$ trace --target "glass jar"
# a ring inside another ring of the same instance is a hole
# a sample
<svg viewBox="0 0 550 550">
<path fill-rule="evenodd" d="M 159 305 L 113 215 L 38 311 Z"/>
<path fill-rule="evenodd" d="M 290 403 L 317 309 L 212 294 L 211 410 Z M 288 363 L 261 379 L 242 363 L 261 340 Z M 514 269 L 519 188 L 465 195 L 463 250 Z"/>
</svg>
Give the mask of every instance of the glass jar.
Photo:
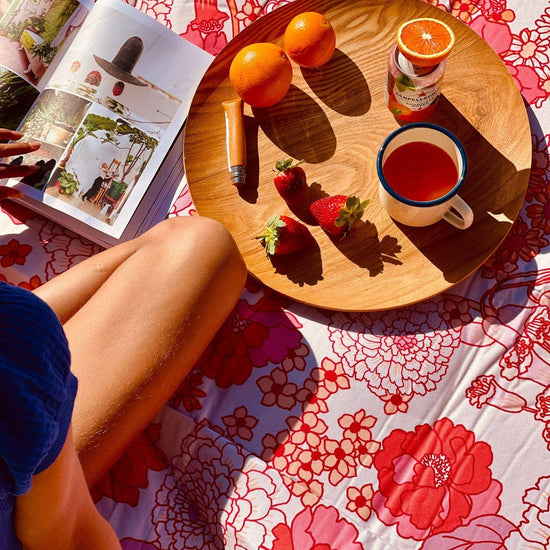
<svg viewBox="0 0 550 550">
<path fill-rule="evenodd" d="M 424 120 L 432 114 L 435 108 L 441 92 L 441 88 L 446 62 L 430 67 L 421 67 L 414 65 L 404 57 L 396 45 L 390 51 L 388 62 L 388 69 L 386 93 L 386 100 L 388 107 L 396 118 L 405 122 L 412 122 Z"/>
</svg>

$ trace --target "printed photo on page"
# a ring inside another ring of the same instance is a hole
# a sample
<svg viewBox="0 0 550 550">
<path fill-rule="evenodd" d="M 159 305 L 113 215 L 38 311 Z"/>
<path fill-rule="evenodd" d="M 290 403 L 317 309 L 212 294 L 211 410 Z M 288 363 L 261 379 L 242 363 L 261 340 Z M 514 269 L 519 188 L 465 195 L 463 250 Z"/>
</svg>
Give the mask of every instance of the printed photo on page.
<svg viewBox="0 0 550 550">
<path fill-rule="evenodd" d="M 56 58 L 62 55 L 74 36 L 74 31 L 80 26 L 88 12 L 88 8 L 76 0 L 15 0 L 11 2 L 0 0 L 0 127 L 16 129 L 38 96 L 54 67 Z"/>
<path fill-rule="evenodd" d="M 59 60 L 43 91 L 37 98 L 19 128 L 25 140 L 40 141 L 43 146 L 37 151 L 26 156 L 25 162 L 38 164 L 41 168 L 39 172 L 21 180 L 15 187 L 26 186 L 24 194 L 115 238 L 120 236 L 149 186 L 184 122 L 196 87 L 209 64 L 212 57 L 144 14 L 117 0 L 101 0 L 93 6 L 70 45 Z"/>
</svg>

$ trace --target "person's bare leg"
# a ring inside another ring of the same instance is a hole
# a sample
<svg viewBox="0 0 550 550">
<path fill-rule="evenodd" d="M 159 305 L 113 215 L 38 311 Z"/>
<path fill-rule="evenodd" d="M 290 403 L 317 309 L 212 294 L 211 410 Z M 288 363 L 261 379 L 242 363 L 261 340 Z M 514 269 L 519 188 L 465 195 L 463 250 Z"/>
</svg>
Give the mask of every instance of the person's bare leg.
<svg viewBox="0 0 550 550">
<path fill-rule="evenodd" d="M 246 278 L 246 268 L 233 239 L 222 225 L 204 217 L 168 219 L 134 241 L 103 252 L 85 261 L 37 289 L 36 293 L 49 303 L 64 324 L 72 355 L 72 370 L 80 381 L 73 417 L 73 431 L 76 447 L 89 485 L 94 484 L 119 457 L 127 446 L 147 425 L 169 398 L 198 359 L 239 298 Z"/>
<path fill-rule="evenodd" d="M 90 495 L 74 446 L 71 431 L 69 431 L 65 444 L 55 461 L 44 471 L 34 476 L 31 490 L 23 495 L 16 497 L 14 516 L 14 525 L 18 539 L 25 550 L 76 550 L 113 550 L 121 548 L 118 538 L 110 525 L 97 511 Z"/>
</svg>

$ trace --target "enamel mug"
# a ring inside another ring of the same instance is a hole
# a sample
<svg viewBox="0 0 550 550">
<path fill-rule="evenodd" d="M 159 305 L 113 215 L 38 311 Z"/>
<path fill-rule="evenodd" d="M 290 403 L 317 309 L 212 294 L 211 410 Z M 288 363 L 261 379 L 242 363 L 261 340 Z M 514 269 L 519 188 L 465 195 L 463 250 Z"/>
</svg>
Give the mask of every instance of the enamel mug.
<svg viewBox="0 0 550 550">
<path fill-rule="evenodd" d="M 472 210 L 468 205 L 458 194 L 466 175 L 467 167 L 467 158 L 464 148 L 456 136 L 443 127 L 429 123 L 420 122 L 406 125 L 397 129 L 386 138 L 380 148 L 377 157 L 377 169 L 379 180 L 379 197 L 387 213 L 396 221 L 409 226 L 419 227 L 431 225 L 442 219 L 460 229 L 466 229 L 472 225 L 474 217 Z M 417 200 L 412 200 L 401 195 L 390 186 L 384 174 L 384 166 L 390 154 L 398 148 L 412 142 L 426 142 L 441 148 L 452 160 L 456 168 L 457 177 L 454 186 L 443 195 L 432 200 L 421 201 Z"/>
</svg>

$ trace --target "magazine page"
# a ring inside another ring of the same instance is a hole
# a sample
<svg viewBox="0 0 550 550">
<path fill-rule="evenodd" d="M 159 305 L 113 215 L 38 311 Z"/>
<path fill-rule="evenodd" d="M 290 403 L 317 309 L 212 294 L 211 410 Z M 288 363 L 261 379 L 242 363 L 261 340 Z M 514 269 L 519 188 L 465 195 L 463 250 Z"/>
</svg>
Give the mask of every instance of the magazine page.
<svg viewBox="0 0 550 550">
<path fill-rule="evenodd" d="M 82 3 L 75 0 L 0 0 L 0 127 L 16 129 L 44 87 L 59 60 L 74 37 L 76 31 L 82 23 L 93 3 L 89 0 Z"/>
<path fill-rule="evenodd" d="M 46 87 L 19 128 L 25 135 L 24 139 L 42 141 L 41 149 L 24 157 L 26 162 L 33 162 L 41 166 L 40 172 L 11 184 L 33 200 L 38 201 L 114 238 L 121 236 L 182 127 L 196 88 L 212 59 L 210 55 L 134 8 L 118 0 L 99 0 L 87 16 L 78 33 L 51 75 Z"/>
<path fill-rule="evenodd" d="M 52 216 L 52 208 L 36 201 L 33 205 L 34 210 L 50 218 L 54 219 L 60 224 L 104 247 L 108 248 L 120 242 L 129 240 L 141 234 L 154 225 L 165 219 L 186 184 L 184 170 L 182 153 L 183 147 L 183 128 L 182 128 L 146 192 L 146 194 L 120 237 L 116 238 L 91 227 L 59 210 L 53 211 L 56 216 Z M 28 204 L 26 200 L 21 202 Z"/>
</svg>

